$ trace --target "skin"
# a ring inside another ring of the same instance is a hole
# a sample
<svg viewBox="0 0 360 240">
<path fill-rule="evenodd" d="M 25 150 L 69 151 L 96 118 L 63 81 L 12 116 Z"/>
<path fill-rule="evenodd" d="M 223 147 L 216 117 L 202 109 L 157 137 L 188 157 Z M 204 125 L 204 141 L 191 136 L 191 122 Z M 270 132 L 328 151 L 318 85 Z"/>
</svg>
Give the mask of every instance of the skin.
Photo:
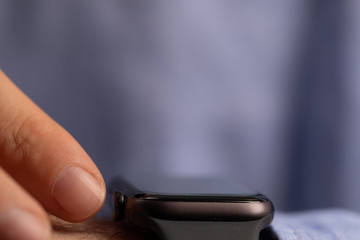
<svg viewBox="0 0 360 240">
<path fill-rule="evenodd" d="M 88 155 L 71 135 L 53 120 L 19 89 L 15 86 L 7 76 L 0 69 L 0 190 L 1 194 L 0 203 L 0 239 L 79 239 L 82 235 L 87 239 L 109 239 L 108 234 L 113 234 L 112 239 L 146 239 L 138 237 L 142 235 L 132 229 L 114 222 L 96 220 L 86 221 L 96 214 L 103 204 L 105 197 L 105 183 L 98 169 Z M 96 231 L 101 228 L 105 231 Z M 86 196 L 87 200 L 81 200 Z"/>
</svg>

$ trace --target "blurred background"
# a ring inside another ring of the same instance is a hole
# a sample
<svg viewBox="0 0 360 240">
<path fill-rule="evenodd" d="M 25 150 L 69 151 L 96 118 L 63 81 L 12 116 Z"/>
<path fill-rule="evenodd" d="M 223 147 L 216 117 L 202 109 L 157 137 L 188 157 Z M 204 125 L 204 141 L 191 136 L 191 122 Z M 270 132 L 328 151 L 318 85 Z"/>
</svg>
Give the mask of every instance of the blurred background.
<svg viewBox="0 0 360 240">
<path fill-rule="evenodd" d="M 360 210 L 360 158 L 360 45 L 360 1 L 352 0 L 235 0 L 191 0 L 173 1 L 151 0 L 68 0 L 44 1 L 0 0 L 0 68 L 27 94 L 52 117 L 68 130 L 81 144 L 99 167 L 107 182 L 120 172 L 149 172 L 182 175 L 227 175 L 270 196 L 279 210 L 286 211 L 336 207 Z"/>
</svg>

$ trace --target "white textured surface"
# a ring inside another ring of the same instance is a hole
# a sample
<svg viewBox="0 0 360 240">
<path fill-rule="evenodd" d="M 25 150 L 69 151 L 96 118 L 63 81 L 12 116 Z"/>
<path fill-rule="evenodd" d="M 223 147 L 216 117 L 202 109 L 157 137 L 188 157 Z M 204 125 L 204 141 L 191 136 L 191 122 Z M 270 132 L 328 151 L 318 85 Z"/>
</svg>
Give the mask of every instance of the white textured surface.
<svg viewBox="0 0 360 240">
<path fill-rule="evenodd" d="M 360 214 L 355 212 L 337 209 L 333 209 L 329 210 L 322 210 L 288 214 L 281 213 L 276 215 L 272 226 L 279 236 L 280 240 L 356 240 L 360 239 Z"/>
</svg>

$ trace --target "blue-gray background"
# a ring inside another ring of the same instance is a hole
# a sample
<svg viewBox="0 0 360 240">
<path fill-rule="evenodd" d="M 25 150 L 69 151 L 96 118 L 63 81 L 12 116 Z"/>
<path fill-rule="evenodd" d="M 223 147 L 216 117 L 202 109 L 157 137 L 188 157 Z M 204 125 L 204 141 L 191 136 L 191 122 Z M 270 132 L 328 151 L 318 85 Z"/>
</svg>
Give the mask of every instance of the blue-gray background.
<svg viewBox="0 0 360 240">
<path fill-rule="evenodd" d="M 0 0 L 0 66 L 7 75 L 43 109 L 70 132 L 81 144 L 99 167 L 107 182 L 119 172 L 144 171 L 185 175 L 228 175 L 270 196 L 278 208 L 284 210 L 298 210 L 314 208 L 341 207 L 360 210 L 360 174 L 360 126 L 360 45 L 360 2 L 355 0 L 322 1 L 318 0 L 196 0 L 169 1 L 113 0 L 75 0 L 42 1 Z"/>
</svg>

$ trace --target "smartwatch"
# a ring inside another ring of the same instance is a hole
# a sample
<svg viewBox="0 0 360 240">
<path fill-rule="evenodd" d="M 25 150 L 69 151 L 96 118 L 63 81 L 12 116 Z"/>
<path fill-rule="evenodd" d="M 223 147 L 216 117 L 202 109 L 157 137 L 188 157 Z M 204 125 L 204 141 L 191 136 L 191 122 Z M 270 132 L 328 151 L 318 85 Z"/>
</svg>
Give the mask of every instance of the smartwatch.
<svg viewBox="0 0 360 240">
<path fill-rule="evenodd" d="M 112 183 L 110 189 L 114 198 L 114 219 L 118 221 L 126 221 L 140 229 L 153 232 L 163 240 L 196 240 L 200 239 L 215 240 L 223 239 L 230 240 L 258 240 L 261 230 L 270 225 L 274 215 L 274 207 L 271 201 L 265 196 L 236 183 L 221 178 L 185 177 L 176 177 L 153 175 L 140 175 L 133 174 L 117 177 Z"/>
</svg>

